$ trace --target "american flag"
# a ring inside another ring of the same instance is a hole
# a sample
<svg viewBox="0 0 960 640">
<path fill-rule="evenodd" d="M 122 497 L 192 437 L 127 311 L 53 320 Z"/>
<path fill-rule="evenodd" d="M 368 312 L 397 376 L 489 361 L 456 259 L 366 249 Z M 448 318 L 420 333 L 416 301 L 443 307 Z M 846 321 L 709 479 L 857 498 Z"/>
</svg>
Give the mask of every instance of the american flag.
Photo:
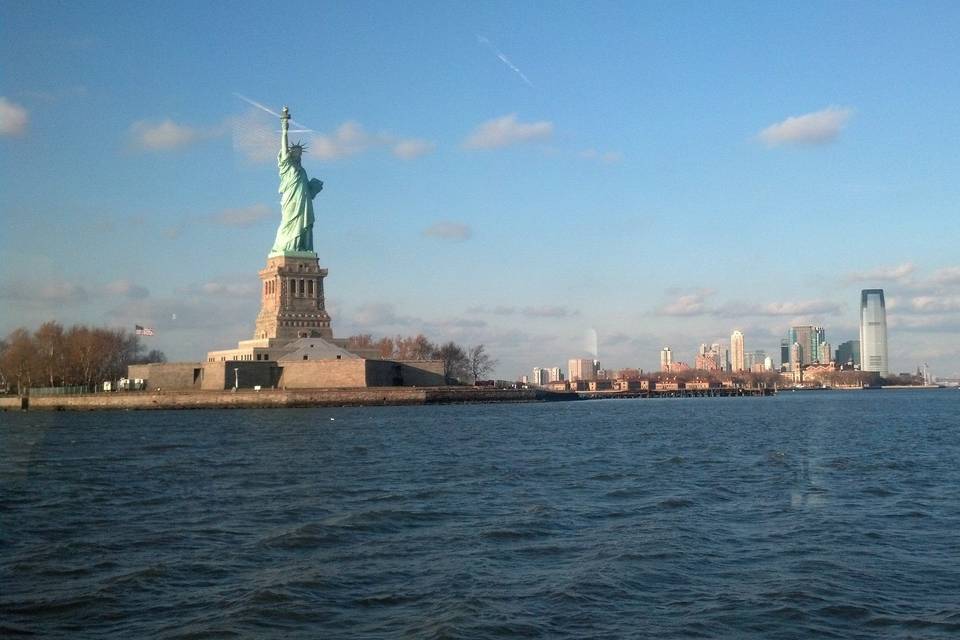
<svg viewBox="0 0 960 640">
<path fill-rule="evenodd" d="M 156 334 L 152 328 L 140 326 L 141 325 L 135 325 L 135 334 L 145 336 L 153 336 Z"/>
</svg>

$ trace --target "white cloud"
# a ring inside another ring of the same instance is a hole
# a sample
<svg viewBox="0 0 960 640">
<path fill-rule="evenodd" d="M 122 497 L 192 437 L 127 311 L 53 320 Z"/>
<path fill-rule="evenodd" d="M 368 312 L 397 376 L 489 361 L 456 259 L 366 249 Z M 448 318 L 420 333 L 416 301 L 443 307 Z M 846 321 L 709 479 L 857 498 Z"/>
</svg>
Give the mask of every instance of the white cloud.
<svg viewBox="0 0 960 640">
<path fill-rule="evenodd" d="M 891 315 L 888 319 L 890 328 L 900 331 L 910 331 L 922 333 L 929 332 L 940 332 L 955 333 L 960 332 L 960 318 L 953 314 L 933 314 L 931 315 Z M 938 352 L 943 348 L 939 347 Z"/>
<path fill-rule="evenodd" d="M 243 296 L 258 293 L 260 287 L 248 282 L 239 283 L 235 282 L 225 282 L 211 281 L 200 284 L 195 290 L 205 296 L 225 296 L 229 297 L 238 296 Z"/>
<path fill-rule="evenodd" d="M 657 315 L 672 316 L 713 316 L 725 318 L 739 318 L 755 316 L 770 317 L 801 317 L 821 315 L 836 315 L 842 313 L 843 305 L 827 300 L 816 300 L 792 302 L 775 302 L 763 304 L 759 303 L 730 302 L 717 306 L 707 304 L 707 299 L 714 293 L 710 290 L 706 289 L 683 293 L 657 310 Z"/>
<path fill-rule="evenodd" d="M 141 121 L 134 122 L 131 126 L 130 131 L 135 145 L 146 150 L 171 150 L 186 147 L 206 137 L 210 137 L 209 133 L 197 128 L 186 125 L 177 124 L 168 118 L 159 122 Z"/>
<path fill-rule="evenodd" d="M 435 237 L 439 239 L 453 241 L 463 241 L 469 239 L 472 235 L 472 231 L 469 225 L 463 223 L 448 221 L 441 221 L 432 225 L 423 231 L 423 235 L 429 237 Z"/>
<path fill-rule="evenodd" d="M 18 136 L 25 133 L 29 118 L 27 110 L 22 106 L 8 100 L 7 98 L 0 96 L 0 135 L 5 135 Z"/>
<path fill-rule="evenodd" d="M 960 296 L 940 295 L 923 295 L 914 297 L 909 300 L 909 305 L 905 310 L 899 303 L 895 308 L 899 311 L 909 311 L 917 313 L 947 313 L 960 312 Z"/>
<path fill-rule="evenodd" d="M 252 163 L 263 163 L 275 161 L 280 147 L 279 138 L 279 133 L 269 126 L 262 113 L 253 108 L 242 114 L 229 118 L 228 121 L 231 131 L 232 144 L 235 151 Z"/>
<path fill-rule="evenodd" d="M 393 304 L 385 303 L 371 303 L 359 306 L 352 318 L 353 323 L 363 327 L 402 326 L 407 326 L 413 324 L 420 324 L 421 321 L 408 317 L 398 315 Z"/>
<path fill-rule="evenodd" d="M 960 267 L 954 266 L 956 267 L 947 267 L 939 269 L 932 275 L 931 279 L 935 284 L 942 285 L 956 285 L 960 284 Z"/>
<path fill-rule="evenodd" d="M 93 285 L 89 288 L 79 284 L 67 281 L 43 283 L 17 283 L 0 286 L 0 299 L 7 299 L 25 302 L 41 302 L 46 305 L 55 304 L 79 303 L 106 298 L 117 298 L 142 299 L 149 296 L 149 291 L 144 287 L 126 279 L 121 279 L 101 285 Z"/>
<path fill-rule="evenodd" d="M 23 283 L 17 283 L 0 285 L 0 299 L 5 299 L 26 302 L 63 303 L 70 302 L 81 302 L 89 299 L 89 294 L 83 286 L 67 282 L 57 282 L 53 283 L 28 285 Z"/>
<path fill-rule="evenodd" d="M 525 307 L 520 311 L 524 316 L 536 318 L 563 318 L 578 315 L 577 310 L 572 310 L 566 307 L 551 305 L 543 305 L 536 307 Z"/>
<path fill-rule="evenodd" d="M 776 146 L 784 144 L 822 144 L 834 141 L 853 113 L 853 109 L 831 106 L 823 110 L 798 116 L 791 116 L 781 122 L 769 126 L 759 133 L 758 137 L 769 146 Z"/>
<path fill-rule="evenodd" d="M 324 160 L 334 160 L 357 154 L 366 150 L 376 142 L 366 131 L 361 124 L 350 120 L 340 125 L 332 135 L 320 134 L 313 137 L 308 146 L 308 152 Z"/>
<path fill-rule="evenodd" d="M 673 316 L 690 316 L 703 315 L 711 312 L 706 303 L 706 299 L 714 293 L 709 290 L 698 290 L 688 293 L 682 294 L 672 301 L 660 307 L 656 312 L 658 315 Z"/>
<path fill-rule="evenodd" d="M 518 313 L 526 317 L 535 318 L 561 318 L 579 316 L 579 311 L 575 309 L 571 309 L 567 307 L 556 305 L 529 306 L 520 308 L 514 306 L 502 305 L 498 305 L 491 308 L 477 306 L 469 308 L 467 312 L 471 314 L 489 314 L 501 316 L 512 316 Z"/>
<path fill-rule="evenodd" d="M 435 144 L 426 140 L 410 138 L 397 141 L 392 148 L 393 155 L 402 159 L 413 159 L 431 153 L 435 148 Z"/>
<path fill-rule="evenodd" d="M 106 284 L 103 289 L 105 294 L 111 297 L 122 297 L 138 299 L 149 297 L 149 290 L 126 279 L 122 279 Z"/>
<path fill-rule="evenodd" d="M 883 267 L 879 267 L 869 270 L 861 272 L 854 272 L 847 275 L 845 279 L 848 283 L 867 281 L 903 281 L 909 278 L 915 271 L 914 263 L 906 262 L 899 265 Z"/>
<path fill-rule="evenodd" d="M 515 113 L 481 123 L 463 144 L 464 148 L 471 149 L 493 149 L 523 143 L 547 140 L 552 137 L 554 128 L 553 123 L 546 121 L 527 123 L 518 122 Z"/>
<path fill-rule="evenodd" d="M 267 219 L 273 215 L 273 211 L 265 204 L 256 204 L 248 207 L 226 209 L 211 216 L 211 220 L 215 223 L 223 226 L 244 228 L 256 225 L 263 220 Z"/>
<path fill-rule="evenodd" d="M 790 302 L 776 302 L 757 305 L 733 303 L 724 306 L 718 315 L 731 316 L 800 316 L 823 315 L 836 315 L 842 313 L 844 305 L 826 300 L 811 300 L 813 301 Z"/>
<path fill-rule="evenodd" d="M 341 123 L 332 133 L 289 133 L 291 142 L 297 142 L 301 135 L 307 147 L 307 162 L 311 156 L 323 161 L 339 160 L 377 149 L 389 149 L 393 156 L 405 160 L 413 159 L 430 153 L 436 148 L 433 142 L 418 138 L 404 138 L 388 133 L 369 133 L 361 123 L 352 120 Z M 229 124 L 232 130 L 233 149 L 253 162 L 262 163 L 274 161 L 280 148 L 280 134 L 277 126 L 269 124 L 269 120 L 260 111 L 252 109 L 241 115 L 231 118 Z"/>
</svg>

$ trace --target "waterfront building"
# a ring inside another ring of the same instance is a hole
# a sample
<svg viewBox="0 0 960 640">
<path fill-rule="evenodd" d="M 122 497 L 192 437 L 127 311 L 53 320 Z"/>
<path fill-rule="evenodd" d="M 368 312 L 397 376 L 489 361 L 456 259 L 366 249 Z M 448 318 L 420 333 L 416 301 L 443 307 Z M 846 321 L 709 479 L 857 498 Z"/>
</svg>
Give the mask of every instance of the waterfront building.
<svg viewBox="0 0 960 640">
<path fill-rule="evenodd" d="M 780 363 L 781 361 L 780 371 L 785 372 L 790 371 L 790 358 L 791 344 L 788 338 L 781 339 L 780 348 Z"/>
<path fill-rule="evenodd" d="M 829 342 L 824 342 L 819 345 L 819 354 L 818 359 L 821 364 L 830 364 L 833 360 L 833 355 L 832 348 Z"/>
<path fill-rule="evenodd" d="M 764 350 L 754 350 L 752 351 L 748 351 L 744 353 L 744 369 L 747 370 L 753 371 L 755 366 L 759 365 L 766 371 L 765 362 L 768 359 Z"/>
<path fill-rule="evenodd" d="M 549 382 L 561 382 L 565 379 L 561 368 L 559 367 L 553 367 L 549 369 Z"/>
<path fill-rule="evenodd" d="M 857 367 L 861 365 L 860 348 L 860 340 L 852 340 L 841 343 L 836 350 L 836 362 L 840 365 L 847 365 L 851 364 Z"/>
<path fill-rule="evenodd" d="M 595 379 L 595 374 L 594 359 L 569 359 L 568 364 L 569 380 L 572 382 L 583 381 L 587 381 Z"/>
<path fill-rule="evenodd" d="M 533 374 L 531 383 L 538 386 L 545 386 L 549 381 L 549 370 L 541 367 L 534 367 L 532 372 Z"/>
<path fill-rule="evenodd" d="M 801 347 L 801 365 L 807 365 L 819 360 L 820 353 L 820 346 L 825 340 L 825 332 L 823 328 L 819 326 L 809 325 L 791 326 L 787 338 L 790 344 L 799 343 Z"/>
<path fill-rule="evenodd" d="M 798 373 L 802 371 L 803 347 L 799 342 L 794 342 L 790 348 L 790 353 L 789 362 L 790 366 L 789 370 L 794 373 Z"/>
<path fill-rule="evenodd" d="M 742 331 L 736 330 L 731 335 L 731 365 L 732 371 L 737 372 L 745 370 L 744 353 L 744 337 Z"/>
<path fill-rule="evenodd" d="M 764 371 L 772 371 L 773 367 L 773 363 L 772 359 L 768 356 L 764 358 L 763 365 Z"/>
<path fill-rule="evenodd" d="M 660 371 L 668 371 L 670 366 L 673 362 L 672 355 L 672 351 L 668 345 L 661 350 L 660 355 Z"/>
<path fill-rule="evenodd" d="M 730 371 L 730 365 L 729 350 L 721 343 L 713 343 L 711 346 L 711 351 L 714 355 L 717 362 L 718 370 L 723 371 Z"/>
<path fill-rule="evenodd" d="M 699 370 L 710 371 L 720 371 L 718 360 L 715 354 L 711 352 L 707 352 L 709 353 L 697 355 L 695 362 L 695 368 Z"/>
<path fill-rule="evenodd" d="M 884 294 L 882 289 L 864 289 L 861 293 L 860 318 L 860 335 L 861 371 L 877 372 L 882 377 L 887 377 L 889 373 L 887 331 Z"/>
</svg>

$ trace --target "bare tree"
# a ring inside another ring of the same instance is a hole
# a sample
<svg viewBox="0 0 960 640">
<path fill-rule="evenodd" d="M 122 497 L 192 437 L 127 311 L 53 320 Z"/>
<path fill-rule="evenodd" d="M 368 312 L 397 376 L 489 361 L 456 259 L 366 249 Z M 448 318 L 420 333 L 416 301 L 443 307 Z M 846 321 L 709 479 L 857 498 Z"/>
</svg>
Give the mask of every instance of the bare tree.
<svg viewBox="0 0 960 640">
<path fill-rule="evenodd" d="M 11 381 L 16 379 L 17 391 L 20 395 L 31 386 L 35 369 L 37 365 L 37 354 L 36 347 L 29 332 L 25 329 L 17 328 L 7 338 L 7 347 L 4 352 L 3 368 L 8 374 Z"/>
<path fill-rule="evenodd" d="M 437 347 L 421 334 L 416 335 L 418 336 L 408 337 L 397 336 L 395 340 L 395 357 L 399 360 L 428 360 L 434 357 Z"/>
<path fill-rule="evenodd" d="M 36 348 L 39 365 L 42 371 L 44 384 L 52 387 L 63 383 L 66 359 L 64 333 L 62 326 L 54 321 L 48 321 L 43 324 L 34 332 L 33 337 Z"/>
<path fill-rule="evenodd" d="M 386 359 L 391 359 L 395 357 L 395 344 L 393 338 L 385 337 L 375 343 L 374 347 L 378 349 L 381 358 Z"/>
<path fill-rule="evenodd" d="M 467 354 L 462 347 L 451 341 L 437 348 L 432 357 L 442 362 L 444 376 L 447 383 L 451 384 L 465 378 L 469 373 L 469 362 Z"/>
<path fill-rule="evenodd" d="M 351 336 L 347 340 L 347 349 L 364 348 L 368 348 L 372 346 L 374 341 L 372 334 L 360 334 Z"/>
<path fill-rule="evenodd" d="M 9 384 L 7 379 L 6 370 L 6 365 L 5 360 L 8 347 L 8 343 L 6 339 L 0 339 L 0 388 L 5 392 L 7 389 Z"/>
<path fill-rule="evenodd" d="M 92 328 L 82 325 L 75 325 L 66 330 L 59 324 L 51 321 L 43 324 L 33 333 L 21 328 L 12 332 L 4 342 L 5 346 L 0 352 L 0 372 L 9 385 L 15 378 L 18 392 L 22 392 L 32 386 L 89 385 L 100 380 L 116 379 L 124 375 L 129 364 L 142 360 L 141 355 L 143 349 L 138 336 L 124 329 Z M 155 350 L 147 355 L 150 361 L 166 360 L 161 352 Z"/>
<path fill-rule="evenodd" d="M 483 343 L 467 349 L 467 366 L 475 384 L 480 378 L 484 377 L 493 370 L 498 362 L 486 353 Z"/>
</svg>

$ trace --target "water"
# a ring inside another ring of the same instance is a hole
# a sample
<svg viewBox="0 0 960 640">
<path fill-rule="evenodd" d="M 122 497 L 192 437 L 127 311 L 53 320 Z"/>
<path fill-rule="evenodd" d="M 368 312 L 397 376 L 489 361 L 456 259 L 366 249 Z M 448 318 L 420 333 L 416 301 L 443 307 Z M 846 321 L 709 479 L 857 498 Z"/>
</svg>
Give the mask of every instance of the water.
<svg viewBox="0 0 960 640">
<path fill-rule="evenodd" d="M 960 394 L 955 391 L 786 393 L 777 397 L 602 401 L 554 404 L 234 411 L 0 414 L 0 635 L 81 638 L 216 638 L 243 637 L 324 638 L 638 638 L 956 637 L 960 630 Z"/>
</svg>

